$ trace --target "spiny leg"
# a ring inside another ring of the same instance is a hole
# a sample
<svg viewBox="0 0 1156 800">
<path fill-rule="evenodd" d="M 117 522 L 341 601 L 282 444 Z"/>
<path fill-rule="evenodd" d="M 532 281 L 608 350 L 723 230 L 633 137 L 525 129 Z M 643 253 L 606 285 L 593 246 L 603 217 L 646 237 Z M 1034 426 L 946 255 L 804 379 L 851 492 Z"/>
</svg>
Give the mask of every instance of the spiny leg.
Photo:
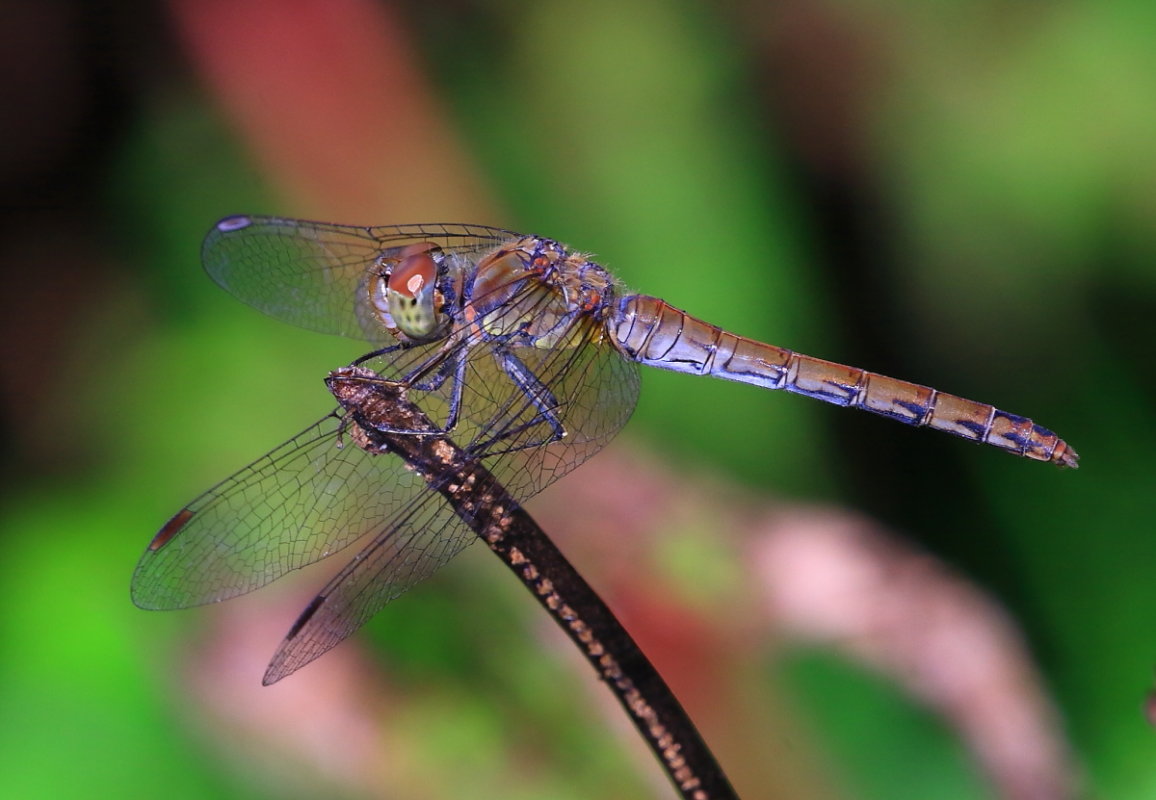
<svg viewBox="0 0 1156 800">
<path fill-rule="evenodd" d="M 567 434 L 564 425 L 558 414 L 560 403 L 554 394 L 534 372 L 508 348 L 500 347 L 495 349 L 495 358 L 502 369 L 518 389 L 519 396 L 524 397 L 537 412 L 530 420 L 495 431 L 490 438 L 476 444 L 479 449 L 486 450 L 499 441 L 513 439 L 525 431 L 546 423 L 552 429 L 549 435 L 532 441 L 519 443 L 506 449 L 487 453 L 492 455 L 537 447 L 561 440 Z M 504 417 L 512 422 L 513 414 Z"/>
<path fill-rule="evenodd" d="M 451 433 L 456 426 L 460 415 L 468 351 L 464 348 L 454 348 L 447 351 L 443 350 L 424 362 L 400 380 L 395 380 L 381 377 L 343 376 L 339 380 L 360 383 L 399 387 L 403 390 L 435 391 L 442 386 L 449 375 L 453 374 L 447 417 L 444 425 L 432 431 L 427 429 L 418 430 L 378 429 L 382 432 L 407 435 L 426 434 L 440 435 Z M 420 378 L 432 370 L 436 370 L 428 383 L 421 383 Z M 365 361 L 364 357 L 353 364 L 357 366 Z"/>
</svg>

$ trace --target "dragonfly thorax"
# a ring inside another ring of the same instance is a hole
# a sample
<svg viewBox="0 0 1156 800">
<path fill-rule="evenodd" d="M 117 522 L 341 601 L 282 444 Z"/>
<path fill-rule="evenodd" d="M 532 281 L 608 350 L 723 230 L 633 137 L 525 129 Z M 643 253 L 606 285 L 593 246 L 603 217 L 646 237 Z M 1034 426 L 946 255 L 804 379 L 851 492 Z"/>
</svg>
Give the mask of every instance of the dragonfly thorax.
<svg viewBox="0 0 1156 800">
<path fill-rule="evenodd" d="M 580 320 L 600 321 L 613 293 L 614 280 L 605 269 L 582 254 L 572 253 L 553 240 L 532 236 L 527 236 L 503 246 L 479 261 L 471 292 L 472 304 L 487 333 L 497 336 L 518 336 L 534 347 L 568 347 L 567 339 L 575 333 L 574 323 Z"/>
</svg>

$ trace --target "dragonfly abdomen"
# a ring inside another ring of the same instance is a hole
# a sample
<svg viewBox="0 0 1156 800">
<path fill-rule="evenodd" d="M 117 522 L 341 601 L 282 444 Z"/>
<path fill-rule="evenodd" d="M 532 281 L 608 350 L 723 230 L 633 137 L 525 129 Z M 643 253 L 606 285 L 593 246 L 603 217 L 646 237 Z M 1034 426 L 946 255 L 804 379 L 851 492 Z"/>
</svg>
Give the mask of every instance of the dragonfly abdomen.
<svg viewBox="0 0 1156 800">
<path fill-rule="evenodd" d="M 1075 468 L 1079 456 L 1060 437 L 1029 419 L 924 386 L 813 357 L 732 334 L 653 297 L 638 295 L 622 298 L 609 325 L 619 349 L 635 361 L 669 370 L 704 375 L 797 393 L 840 406 L 858 408 L 916 427 L 926 426 L 967 439 L 992 445 L 1021 456 Z"/>
</svg>

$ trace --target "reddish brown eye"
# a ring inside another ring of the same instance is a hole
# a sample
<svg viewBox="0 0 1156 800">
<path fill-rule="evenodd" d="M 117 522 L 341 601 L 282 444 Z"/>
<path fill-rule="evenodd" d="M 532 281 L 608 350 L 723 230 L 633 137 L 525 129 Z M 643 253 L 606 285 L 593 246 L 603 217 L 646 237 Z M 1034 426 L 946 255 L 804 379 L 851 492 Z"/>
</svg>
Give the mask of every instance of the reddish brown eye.
<svg viewBox="0 0 1156 800">
<path fill-rule="evenodd" d="M 413 298 L 425 287 L 433 284 L 436 276 L 437 266 L 428 251 L 424 251 L 404 256 L 392 271 L 389 278 L 388 289 L 406 298 Z"/>
</svg>

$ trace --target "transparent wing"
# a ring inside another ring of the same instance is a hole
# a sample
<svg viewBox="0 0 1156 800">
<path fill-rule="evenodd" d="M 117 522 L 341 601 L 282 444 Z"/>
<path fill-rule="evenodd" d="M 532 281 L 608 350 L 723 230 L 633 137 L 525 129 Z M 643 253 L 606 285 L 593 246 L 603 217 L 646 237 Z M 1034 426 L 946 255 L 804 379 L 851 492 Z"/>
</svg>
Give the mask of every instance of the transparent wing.
<svg viewBox="0 0 1156 800">
<path fill-rule="evenodd" d="M 478 537 L 457 518 L 451 507 L 434 491 L 427 495 L 414 501 L 395 522 L 358 554 L 314 599 L 299 618 L 276 651 L 263 679 L 266 686 L 277 681 L 317 658 L 352 634 L 388 603 L 431 574 Z"/>
<path fill-rule="evenodd" d="M 544 408 L 540 397 L 532 397 L 510 379 L 490 346 L 467 341 L 458 347 L 468 360 L 462 402 L 465 413 L 450 438 L 497 475 L 511 494 L 523 501 L 597 452 L 624 425 L 635 404 L 638 390 L 638 368 L 604 345 L 600 327 L 590 319 L 579 320 L 568 346 L 550 349 L 520 348 L 519 358 L 550 392 L 551 404 Z M 280 644 L 263 682 L 274 683 L 313 660 L 347 638 L 387 604 L 448 561 L 476 538 L 432 487 L 399 512 L 313 600 Z M 432 407 L 444 416 L 449 394 L 444 386 L 437 392 L 410 392 L 410 399 L 427 411 Z M 561 421 L 567 435 L 559 441 L 549 441 L 554 430 L 550 415 Z M 397 369 L 398 361 L 382 361 L 381 366 Z"/>
<path fill-rule="evenodd" d="M 390 338 L 369 310 L 365 285 L 378 258 L 396 253 L 408 245 L 429 240 L 447 252 L 472 259 L 519 235 L 487 226 L 456 224 L 427 224 L 363 227 L 262 216 L 233 216 L 219 221 L 205 238 L 202 248 L 203 266 L 216 283 L 242 301 L 275 318 L 312 330 L 380 343 Z"/>
<path fill-rule="evenodd" d="M 139 607 L 154 609 L 182 608 L 219 601 L 254 590 L 287 573 L 337 552 L 368 533 L 373 532 L 427 487 L 398 457 L 370 454 L 343 437 L 338 447 L 340 421 L 331 414 L 193 500 L 162 528 L 139 561 L 132 580 L 132 598 Z"/>
<path fill-rule="evenodd" d="M 139 563 L 133 585 L 134 600 L 144 607 L 171 608 L 221 600 L 256 588 L 291 570 L 318 560 L 366 536 L 367 544 L 313 601 L 283 642 L 265 679 L 271 682 L 302 666 L 348 636 L 389 601 L 429 575 L 475 538 L 434 490 L 396 455 L 368 453 L 350 439 L 337 448 L 340 421 L 331 415 L 192 502 L 164 526 Z M 564 335 L 552 327 L 548 336 L 525 335 L 530 319 L 559 317 L 558 292 L 537 274 L 515 272 L 502 291 L 503 303 L 484 317 L 464 313 L 444 339 L 416 346 L 402 345 L 364 363 L 386 379 L 404 382 L 409 396 L 437 425 L 457 421 L 449 435 L 472 458 L 481 459 L 515 497 L 525 500 L 590 457 L 616 434 L 635 407 L 639 369 L 610 346 L 599 307 L 573 314 Z M 246 217 L 224 220 L 206 241 L 206 267 L 223 286 L 245 301 L 281 319 L 328 332 L 363 336 L 365 319 L 356 299 L 368 270 L 385 249 L 428 239 L 464 257 L 490 250 L 513 236 L 509 232 L 459 226 L 419 226 L 367 229 L 277 219 Z M 493 308 L 484 297 L 471 296 L 477 308 Z"/>
</svg>

